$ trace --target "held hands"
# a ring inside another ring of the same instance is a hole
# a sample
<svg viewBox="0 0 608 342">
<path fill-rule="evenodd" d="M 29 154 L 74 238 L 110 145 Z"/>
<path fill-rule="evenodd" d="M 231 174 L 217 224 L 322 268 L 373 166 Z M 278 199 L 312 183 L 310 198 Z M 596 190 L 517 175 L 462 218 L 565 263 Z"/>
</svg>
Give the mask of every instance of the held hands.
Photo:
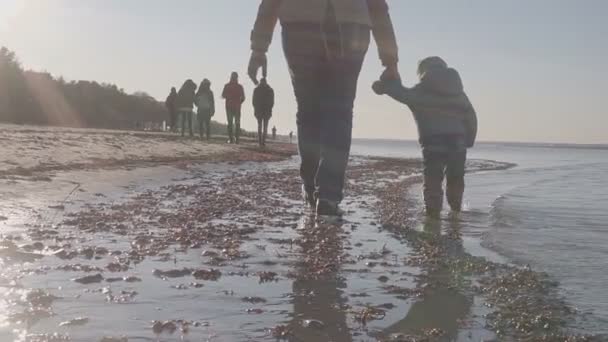
<svg viewBox="0 0 608 342">
<path fill-rule="evenodd" d="M 401 78 L 396 64 L 387 66 L 381 75 L 379 80 L 374 82 L 372 86 L 373 91 L 378 95 L 386 95 L 386 89 L 384 83 L 385 81 L 400 80 Z"/>
<path fill-rule="evenodd" d="M 256 86 L 259 83 L 257 77 L 259 69 L 262 68 L 262 77 L 267 78 L 267 60 L 266 53 L 257 51 L 252 51 L 248 67 L 248 74 L 251 79 Z"/>
<path fill-rule="evenodd" d="M 386 90 L 382 81 L 378 80 L 373 83 L 372 86 L 373 91 L 378 95 L 384 95 L 386 94 Z"/>
</svg>

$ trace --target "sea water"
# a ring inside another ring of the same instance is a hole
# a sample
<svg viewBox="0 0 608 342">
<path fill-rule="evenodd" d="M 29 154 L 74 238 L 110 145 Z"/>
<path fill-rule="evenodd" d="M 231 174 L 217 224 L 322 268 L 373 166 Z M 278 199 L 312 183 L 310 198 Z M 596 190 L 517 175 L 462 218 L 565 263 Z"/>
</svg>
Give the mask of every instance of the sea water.
<svg viewBox="0 0 608 342">
<path fill-rule="evenodd" d="M 483 246 L 499 254 L 510 262 L 532 266 L 535 270 L 545 272 L 560 283 L 560 289 L 565 299 L 579 311 L 584 319 L 576 324 L 583 332 L 608 333 L 608 271 L 608 146 L 587 146 L 544 144 L 481 143 L 469 151 L 469 159 L 487 159 L 518 164 L 514 168 L 501 171 L 484 172 L 468 175 L 466 180 L 465 211 L 462 216 L 465 221 L 465 235 L 478 241 Z M 414 141 L 356 140 L 353 145 L 353 154 L 409 158 L 420 157 L 420 149 Z M 420 190 L 415 192 L 421 206 Z"/>
</svg>

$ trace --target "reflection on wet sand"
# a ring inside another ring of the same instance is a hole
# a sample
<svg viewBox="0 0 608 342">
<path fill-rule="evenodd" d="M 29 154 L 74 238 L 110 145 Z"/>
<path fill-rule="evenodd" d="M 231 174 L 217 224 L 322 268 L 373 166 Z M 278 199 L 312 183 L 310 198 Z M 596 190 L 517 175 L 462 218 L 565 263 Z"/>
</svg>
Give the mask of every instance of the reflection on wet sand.
<svg viewBox="0 0 608 342">
<path fill-rule="evenodd" d="M 347 321 L 347 315 L 344 309 L 347 301 L 342 290 L 347 286 L 339 275 L 344 251 L 342 243 L 342 222 L 330 222 L 316 221 L 311 218 L 305 220 L 301 231 L 301 258 L 296 265 L 293 286 L 294 298 L 293 302 L 294 308 L 293 318 L 289 325 L 291 333 L 289 341 L 325 341 L 348 342 L 352 340 Z"/>
<path fill-rule="evenodd" d="M 209 165 L 178 171 L 173 168 L 67 174 L 49 184 L 12 185 L 40 205 L 37 216 L 20 215 L 26 222 L 9 221 L 5 226 L 14 230 L 0 234 L 0 266 L 7 266 L 0 273 L 0 341 L 20 336 L 67 336 L 77 341 L 98 340 L 110 325 L 115 336 L 138 340 L 150 336 L 162 341 L 197 340 L 276 340 L 276 336 L 293 341 L 370 341 L 396 334 L 415 335 L 424 341 L 431 328 L 443 335 L 429 340 L 472 340 L 463 335 L 469 332 L 481 336 L 474 326 L 458 333 L 460 320 L 478 317 L 479 302 L 470 300 L 481 291 L 508 290 L 508 299 L 518 295 L 522 278 L 536 297 L 542 279 L 529 270 L 520 272 L 474 257 L 463 250 L 459 218 L 428 223 L 421 232 L 415 231 L 407 220 L 418 206 L 408 204 L 404 188 L 378 181 L 378 170 L 403 170 L 390 173 L 390 178 L 401 179 L 395 175 L 411 174 L 402 162 L 375 160 L 353 167 L 351 197 L 344 202 L 348 220 L 338 223 L 303 219 L 296 170 L 292 164 Z M 66 198 L 56 187 L 70 192 L 74 178 L 82 182 L 84 190 L 65 205 L 60 226 L 48 225 L 48 205 Z M 184 321 L 189 331 L 167 331 L 157 336 L 154 320 L 170 327 Z M 471 286 L 471 277 L 485 276 L 487 287 Z M 55 295 L 62 298 L 42 306 L 38 301 Z M 506 285 L 492 281 L 497 275 L 510 280 Z M 566 316 L 548 315 L 551 324 Z M 508 309 L 501 296 L 493 300 Z M 82 278 L 100 282 L 81 285 Z M 23 322 L 6 325 L 8 317 Z M 84 327 L 62 322 L 85 322 Z M 40 307 L 52 313 L 48 318 Z M 39 261 L 33 254 L 44 255 Z"/>
<path fill-rule="evenodd" d="M 434 333 L 441 334 L 441 340 L 450 341 L 457 339 L 462 320 L 466 319 L 470 312 L 473 303 L 472 298 L 468 297 L 453 285 L 453 279 L 462 276 L 448 266 L 448 263 L 443 263 L 437 266 L 428 268 L 428 274 L 419 280 L 417 285 L 425 288 L 423 298 L 413 304 L 403 319 L 383 330 L 384 335 L 396 337 L 401 334 L 406 335 L 411 334 L 426 333 L 431 335 Z M 463 252 L 461 233 L 461 221 L 455 214 L 444 221 L 429 219 L 424 222 L 423 231 L 415 233 L 428 244 L 430 248 L 435 249 L 445 257 L 454 256 Z"/>
</svg>

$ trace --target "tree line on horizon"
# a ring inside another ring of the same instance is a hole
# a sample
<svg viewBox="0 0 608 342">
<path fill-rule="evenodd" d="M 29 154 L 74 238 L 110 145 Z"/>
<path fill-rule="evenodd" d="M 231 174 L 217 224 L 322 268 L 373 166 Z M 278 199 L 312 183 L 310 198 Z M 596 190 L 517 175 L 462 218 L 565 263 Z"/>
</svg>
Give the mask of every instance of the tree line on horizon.
<svg viewBox="0 0 608 342">
<path fill-rule="evenodd" d="M 143 127 L 143 123 L 154 123 L 159 126 L 163 121 L 167 121 L 168 117 L 165 105 L 144 92 L 127 93 L 116 85 L 91 81 L 67 81 L 60 77 L 55 77 L 49 73 L 25 70 L 20 63 L 15 53 L 3 46 L 0 50 L 0 122 L 16 124 L 22 124 L 91 128 L 122 129 L 137 129 Z M 212 134 L 225 133 L 225 125 L 212 122 Z"/>
</svg>

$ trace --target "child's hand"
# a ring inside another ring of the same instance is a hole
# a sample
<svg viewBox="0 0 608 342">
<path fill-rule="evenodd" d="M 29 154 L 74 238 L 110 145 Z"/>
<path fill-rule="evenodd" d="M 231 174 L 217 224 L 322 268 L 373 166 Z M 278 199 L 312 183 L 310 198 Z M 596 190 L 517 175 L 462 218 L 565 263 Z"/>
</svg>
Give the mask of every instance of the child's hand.
<svg viewBox="0 0 608 342">
<path fill-rule="evenodd" d="M 384 85 L 382 81 L 375 81 L 372 86 L 373 91 L 378 95 L 384 95 L 386 94 L 386 90 Z"/>
</svg>

